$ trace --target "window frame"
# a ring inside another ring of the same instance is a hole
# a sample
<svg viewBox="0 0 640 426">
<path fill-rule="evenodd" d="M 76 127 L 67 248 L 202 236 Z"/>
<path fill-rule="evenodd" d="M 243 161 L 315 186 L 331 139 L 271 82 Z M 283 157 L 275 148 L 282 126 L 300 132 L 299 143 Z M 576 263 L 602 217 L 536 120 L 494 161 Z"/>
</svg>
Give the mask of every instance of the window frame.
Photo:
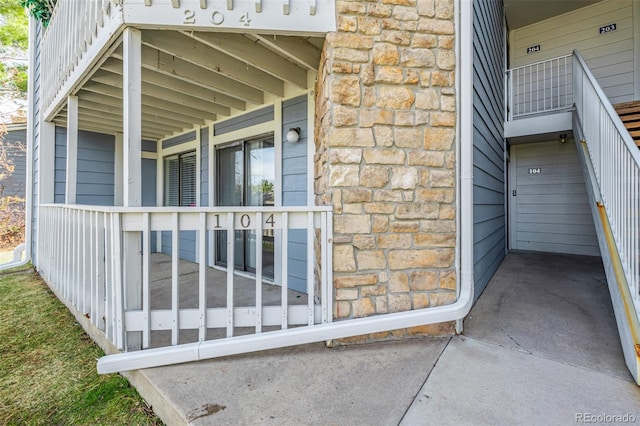
<svg viewBox="0 0 640 426">
<path fill-rule="evenodd" d="M 163 164 L 163 206 L 172 207 L 194 207 L 198 205 L 198 158 L 197 150 L 194 149 L 164 156 L 162 157 Z M 184 176 L 183 169 L 187 163 L 182 161 L 184 159 L 190 159 L 189 165 L 194 168 L 190 176 L 193 178 L 192 187 L 192 193 L 188 200 L 183 200 L 184 195 L 183 186 L 183 180 Z M 171 179 L 169 174 L 171 170 L 168 162 L 173 160 L 177 160 L 177 191 L 176 189 L 177 204 L 170 204 L 172 186 L 175 184 Z"/>
</svg>

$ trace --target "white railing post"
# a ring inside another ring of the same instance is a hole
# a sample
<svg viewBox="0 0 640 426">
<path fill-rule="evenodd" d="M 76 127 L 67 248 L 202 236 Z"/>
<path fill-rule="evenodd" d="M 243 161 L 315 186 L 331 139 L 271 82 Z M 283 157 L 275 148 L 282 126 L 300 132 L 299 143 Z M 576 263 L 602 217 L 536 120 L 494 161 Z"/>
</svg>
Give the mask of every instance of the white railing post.
<svg viewBox="0 0 640 426">
<path fill-rule="evenodd" d="M 263 243 L 263 232 L 262 213 L 258 212 L 256 215 L 256 228 L 255 232 L 256 236 L 256 244 L 255 242 L 256 250 L 255 257 L 256 261 L 255 288 L 255 304 L 256 308 L 255 323 L 255 333 L 262 333 L 262 290 L 263 268 L 263 255 L 262 257 L 263 249 L 262 247 Z"/>
<path fill-rule="evenodd" d="M 199 256 L 198 260 L 199 266 L 199 300 L 198 304 L 200 317 L 199 328 L 199 341 L 203 341 L 206 340 L 207 332 L 207 294 L 206 287 L 207 281 L 206 277 L 207 267 L 207 255 L 206 251 L 207 247 L 207 216 L 205 212 L 199 214 Z"/>
<path fill-rule="evenodd" d="M 227 317 L 226 332 L 227 337 L 232 337 L 234 332 L 234 279 L 235 257 L 235 220 L 233 211 L 232 212 L 227 213 L 227 278 L 227 298 L 226 315 Z"/>
<path fill-rule="evenodd" d="M 282 212 L 282 238 L 281 263 L 282 267 L 281 300 L 281 329 L 288 329 L 288 273 L 288 259 L 289 225 L 288 212 Z"/>
<path fill-rule="evenodd" d="M 315 281 L 314 277 L 315 257 L 315 230 L 314 221 L 315 217 L 314 212 L 308 212 L 307 217 L 307 274 L 306 278 L 307 282 L 307 324 L 311 327 L 315 321 Z"/>
<path fill-rule="evenodd" d="M 142 339 L 142 349 L 150 347 L 151 313 L 150 272 L 151 238 L 150 223 L 151 218 L 149 213 L 143 213 L 142 216 L 142 297 L 143 324 Z"/>
<path fill-rule="evenodd" d="M 123 267 L 127 262 L 123 262 L 122 249 L 123 242 L 122 237 L 121 217 L 119 213 L 112 213 L 111 232 L 112 241 L 111 245 L 113 252 L 113 269 L 114 291 L 114 298 L 113 302 L 115 325 L 115 342 L 118 349 L 125 350 L 125 320 L 124 316 L 125 302 L 124 297 L 125 293 L 123 275 L 124 274 Z"/>
<path fill-rule="evenodd" d="M 180 298 L 179 279 L 179 262 L 180 242 L 179 235 L 180 231 L 179 224 L 179 218 L 178 213 L 173 213 L 172 218 L 171 239 L 172 243 L 171 248 L 172 267 L 171 292 L 171 308 L 172 314 L 171 325 L 171 345 L 177 345 L 179 340 L 179 302 Z"/>
</svg>

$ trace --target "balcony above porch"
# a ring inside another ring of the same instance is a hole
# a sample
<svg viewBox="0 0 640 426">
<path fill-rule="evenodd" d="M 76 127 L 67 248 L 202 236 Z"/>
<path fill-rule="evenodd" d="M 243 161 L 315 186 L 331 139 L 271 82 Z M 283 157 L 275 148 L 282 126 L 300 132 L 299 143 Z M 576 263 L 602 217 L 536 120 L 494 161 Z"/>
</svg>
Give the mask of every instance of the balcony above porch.
<svg viewBox="0 0 640 426">
<path fill-rule="evenodd" d="M 89 0 L 81 2 L 70 0 L 58 0 L 52 19 L 43 36 L 41 47 L 42 75 L 41 96 L 45 120 L 66 126 L 68 95 L 78 96 L 78 124 L 80 129 L 108 133 L 120 132 L 122 128 L 123 94 L 123 53 L 122 33 L 127 26 L 141 30 L 142 44 L 142 138 L 159 139 L 223 117 L 230 116 L 285 96 L 292 96 L 307 90 L 312 86 L 318 68 L 325 33 L 335 29 L 335 2 L 326 0 L 285 0 L 281 1 L 239 0 L 216 1 L 208 0 Z"/>
</svg>

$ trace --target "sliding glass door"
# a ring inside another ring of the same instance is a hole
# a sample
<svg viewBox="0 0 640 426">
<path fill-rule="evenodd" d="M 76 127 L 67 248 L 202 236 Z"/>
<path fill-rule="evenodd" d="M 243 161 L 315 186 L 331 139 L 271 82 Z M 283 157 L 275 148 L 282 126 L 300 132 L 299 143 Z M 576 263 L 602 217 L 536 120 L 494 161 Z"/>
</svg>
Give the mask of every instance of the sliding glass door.
<svg viewBox="0 0 640 426">
<path fill-rule="evenodd" d="M 216 206 L 274 206 L 275 166 L 273 133 L 264 136 L 225 145 L 216 148 Z M 234 262 L 236 270 L 255 272 L 256 266 L 256 236 L 255 231 L 235 231 Z M 263 276 L 274 278 L 274 239 L 272 230 L 263 231 L 262 255 Z M 216 232 L 216 264 L 227 267 L 227 237 L 225 232 Z"/>
</svg>

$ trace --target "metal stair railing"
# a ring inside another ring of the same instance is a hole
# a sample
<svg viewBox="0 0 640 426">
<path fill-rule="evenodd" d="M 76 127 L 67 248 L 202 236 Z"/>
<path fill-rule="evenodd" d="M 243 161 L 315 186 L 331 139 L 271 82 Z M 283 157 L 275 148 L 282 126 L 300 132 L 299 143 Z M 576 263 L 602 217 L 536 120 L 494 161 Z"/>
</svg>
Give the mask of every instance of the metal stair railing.
<svg viewBox="0 0 640 426">
<path fill-rule="evenodd" d="M 598 197 L 605 209 L 633 301 L 637 312 L 640 311 L 639 275 L 640 243 L 639 239 L 640 223 L 640 153 L 616 112 L 579 53 L 574 51 L 574 100 L 599 191 Z"/>
<path fill-rule="evenodd" d="M 585 179 L 588 185 L 593 214 L 612 300 L 621 340 L 625 361 L 636 383 L 640 385 L 640 234 L 640 154 L 633 140 L 602 89 L 578 52 L 574 51 L 573 89 L 575 104 L 573 129 L 585 167 Z"/>
</svg>

